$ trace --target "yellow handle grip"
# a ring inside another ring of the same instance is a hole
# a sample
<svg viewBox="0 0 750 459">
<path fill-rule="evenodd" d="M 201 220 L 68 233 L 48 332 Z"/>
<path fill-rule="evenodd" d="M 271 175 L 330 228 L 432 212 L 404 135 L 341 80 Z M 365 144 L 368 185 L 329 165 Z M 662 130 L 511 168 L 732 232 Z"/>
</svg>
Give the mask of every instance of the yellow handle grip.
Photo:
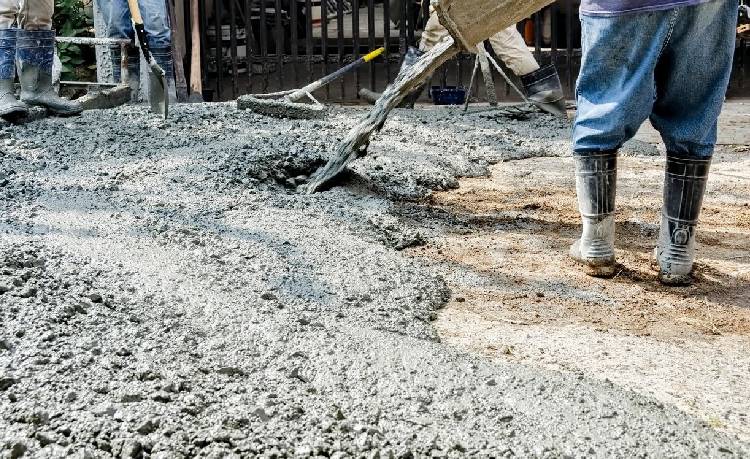
<svg viewBox="0 0 750 459">
<path fill-rule="evenodd" d="M 384 46 L 369 53 L 363 57 L 363 58 L 365 62 L 369 62 L 380 56 L 385 50 Z"/>
</svg>

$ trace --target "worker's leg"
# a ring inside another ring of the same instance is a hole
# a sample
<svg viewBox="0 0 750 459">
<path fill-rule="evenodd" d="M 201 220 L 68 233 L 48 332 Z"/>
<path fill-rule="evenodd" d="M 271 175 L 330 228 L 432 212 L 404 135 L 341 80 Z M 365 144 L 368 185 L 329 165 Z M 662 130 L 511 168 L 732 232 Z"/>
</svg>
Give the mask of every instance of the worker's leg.
<svg viewBox="0 0 750 459">
<path fill-rule="evenodd" d="M 19 23 L 20 28 L 27 30 L 52 30 L 52 18 L 54 11 L 54 0 L 21 0 Z"/>
<path fill-rule="evenodd" d="M 20 10 L 20 0 L 0 0 L 0 30 L 4 30 L 13 27 L 14 23 L 15 23 Z"/>
<path fill-rule="evenodd" d="M 674 10 L 674 29 L 656 68 L 656 100 L 651 117 L 652 123 L 661 134 L 667 149 L 667 159 L 661 229 L 657 252 L 657 260 L 660 267 L 660 280 L 671 285 L 690 284 L 695 252 L 695 234 L 704 196 L 710 163 L 717 137 L 717 122 L 725 96 L 730 77 L 734 52 L 736 17 L 738 2 L 734 0 L 715 0 L 704 4 Z"/>
<path fill-rule="evenodd" d="M 95 0 L 104 19 L 107 37 L 112 38 L 134 40 L 134 32 L 130 12 L 128 7 L 127 0 Z M 129 75 L 131 88 L 134 88 L 133 93 L 133 101 L 137 100 L 138 94 L 138 84 L 140 72 L 140 57 L 136 48 L 132 48 L 129 53 L 128 71 Z M 121 83 L 121 49 L 119 45 L 110 46 L 110 52 L 112 63 L 112 71 L 114 83 Z"/>
<path fill-rule="evenodd" d="M 169 18 L 165 2 L 161 0 L 139 0 L 139 5 L 144 23 L 144 27 L 148 36 L 149 45 L 152 49 L 163 49 L 171 47 L 171 32 Z"/>
<path fill-rule="evenodd" d="M 495 53 L 514 74 L 520 77 L 531 73 L 540 69 L 540 67 L 515 26 L 510 27 L 501 31 L 489 38 L 490 43 Z"/>
<path fill-rule="evenodd" d="M 540 68 L 533 55 L 526 45 L 522 37 L 515 27 L 512 26 L 490 37 L 490 42 L 495 53 L 500 57 L 508 68 L 521 78 L 526 96 L 542 110 L 553 115 L 567 117 L 565 98 L 557 71 L 553 64 Z"/>
<path fill-rule="evenodd" d="M 19 0 L 0 0 L 0 115 L 8 121 L 13 122 L 27 114 L 26 105 L 16 99 L 14 86 L 16 71 L 15 60 L 18 29 L 13 27 L 20 5 Z"/>
<path fill-rule="evenodd" d="M 21 89 L 20 99 L 27 104 L 44 107 L 52 113 L 65 116 L 79 114 L 82 110 L 79 103 L 65 99 L 59 97 L 52 84 L 52 70 L 55 47 L 55 33 L 51 28 L 52 15 L 54 9 L 53 0 L 24 0 L 21 10 L 22 16 L 20 23 L 23 28 L 17 32 L 17 59 L 19 64 Z"/>
<path fill-rule="evenodd" d="M 436 12 L 432 12 L 429 18 L 421 37 L 421 40 L 419 46 L 419 51 L 426 52 L 433 48 L 437 44 L 449 36 L 449 32 L 440 23 Z"/>
<path fill-rule="evenodd" d="M 640 126 L 649 116 L 654 100 L 654 71 L 661 49 L 670 32 L 670 16 L 666 11 L 646 14 L 633 14 L 616 17 L 603 17 L 581 16 L 583 49 L 581 70 L 578 83 L 578 111 L 573 131 L 573 144 L 576 168 L 578 202 L 583 224 L 582 238 L 571 247 L 571 256 L 588 268 L 589 274 L 605 276 L 615 274 L 614 240 L 615 236 L 614 214 L 615 210 L 617 150 L 636 133 Z"/>
<path fill-rule="evenodd" d="M 165 72 L 168 88 L 168 92 L 171 102 L 176 102 L 176 95 L 173 58 L 171 44 L 171 33 L 169 17 L 166 7 L 166 2 L 162 0 L 139 0 L 140 9 L 152 54 L 157 63 Z"/>
</svg>

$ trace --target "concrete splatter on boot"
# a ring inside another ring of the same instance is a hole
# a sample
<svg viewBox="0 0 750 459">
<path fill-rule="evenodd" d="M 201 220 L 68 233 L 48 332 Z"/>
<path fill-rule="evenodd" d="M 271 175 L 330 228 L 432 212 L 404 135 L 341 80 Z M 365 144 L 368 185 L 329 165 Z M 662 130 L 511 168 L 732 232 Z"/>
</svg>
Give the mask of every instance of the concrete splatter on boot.
<svg viewBox="0 0 750 459">
<path fill-rule="evenodd" d="M 171 48 L 151 48 L 151 52 L 158 65 L 164 70 L 167 87 L 167 92 L 170 104 L 177 103 L 176 88 L 173 57 Z"/>
<path fill-rule="evenodd" d="M 566 103 L 558 73 L 554 65 L 548 65 L 521 77 L 526 95 L 539 109 L 552 115 L 567 118 Z"/>
<path fill-rule="evenodd" d="M 82 111 L 80 103 L 59 97 L 53 89 L 52 78 L 52 71 L 55 41 L 55 32 L 51 30 L 19 30 L 17 37 L 17 57 L 20 69 L 21 94 L 20 99 L 28 105 L 45 107 L 51 113 L 61 116 L 79 115 Z"/>
<path fill-rule="evenodd" d="M 18 29 L 5 29 L 0 31 L 0 117 L 11 123 L 16 122 L 20 119 L 28 115 L 28 109 L 26 105 L 16 99 L 14 82 L 16 71 L 15 63 L 16 49 L 16 42 Z"/>
<path fill-rule="evenodd" d="M 583 230 L 581 238 L 570 247 L 570 256 L 586 268 L 587 274 L 597 277 L 610 277 L 614 275 L 616 266 L 614 249 L 615 231 L 614 213 L 615 208 L 617 169 L 617 151 L 612 151 L 575 157 L 576 167 L 577 197 L 583 224 Z"/>
<path fill-rule="evenodd" d="M 673 286 L 685 286 L 693 283 L 692 274 L 695 255 L 695 246 L 696 230 L 702 206 L 711 162 L 711 158 L 686 158 L 668 154 L 667 157 L 661 227 L 658 245 L 655 251 L 656 260 L 659 268 L 659 279 L 663 284 Z"/>
</svg>

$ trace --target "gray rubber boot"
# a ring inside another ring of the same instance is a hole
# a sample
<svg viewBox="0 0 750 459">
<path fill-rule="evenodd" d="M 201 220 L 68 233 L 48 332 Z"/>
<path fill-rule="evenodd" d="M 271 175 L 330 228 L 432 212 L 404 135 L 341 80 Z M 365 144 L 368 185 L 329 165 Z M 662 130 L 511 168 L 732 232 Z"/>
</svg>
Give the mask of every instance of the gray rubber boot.
<svg viewBox="0 0 750 459">
<path fill-rule="evenodd" d="M 406 108 L 413 109 L 416 102 L 421 95 L 427 84 L 425 83 L 416 88 L 407 95 L 404 98 L 396 108 Z M 411 66 L 425 53 L 414 47 L 409 47 L 405 55 L 399 71 L 399 73 L 405 69 Z M 383 94 L 362 88 L 359 92 L 360 97 L 365 101 L 373 105 Z"/>
<path fill-rule="evenodd" d="M 177 103 L 176 90 L 176 86 L 174 74 L 174 63 L 171 48 L 155 48 L 151 47 L 151 52 L 157 64 L 164 70 L 167 87 L 167 92 L 170 105 L 176 103 Z"/>
<path fill-rule="evenodd" d="M 668 154 L 667 157 L 661 226 L 658 244 L 655 253 L 659 271 L 659 279 L 663 284 L 673 286 L 683 286 L 693 284 L 692 273 L 695 254 L 695 244 L 696 230 L 706 188 L 711 159 L 689 158 L 680 157 Z"/>
<path fill-rule="evenodd" d="M 587 274 L 597 277 L 610 277 L 614 275 L 616 266 L 614 247 L 615 233 L 615 225 L 614 218 L 616 195 L 617 165 L 617 151 L 611 151 L 575 157 L 576 167 L 577 197 L 583 224 L 582 237 L 570 247 L 570 256 L 585 267 Z"/>
<path fill-rule="evenodd" d="M 41 106 L 46 108 L 49 112 L 61 116 L 79 115 L 82 111 L 80 103 L 59 97 L 55 92 L 52 83 L 52 70 L 55 40 L 55 32 L 51 30 L 19 30 L 17 37 L 17 57 L 20 69 L 21 94 L 20 99 L 28 105 Z"/>
<path fill-rule="evenodd" d="M 131 87 L 131 102 L 136 103 L 140 102 L 140 57 L 139 50 L 132 46 L 128 53 L 128 80 L 126 83 Z M 122 53 L 120 46 L 112 46 L 110 49 L 112 64 L 113 82 L 117 83 L 122 83 L 121 59 Z"/>
<path fill-rule="evenodd" d="M 566 102 L 557 70 L 554 65 L 549 65 L 539 69 L 536 71 L 520 77 L 522 81 L 526 95 L 538 108 L 547 113 L 557 116 L 567 118 Z"/>
<path fill-rule="evenodd" d="M 26 105 L 16 99 L 14 82 L 16 73 L 15 62 L 17 29 L 5 29 L 0 31 L 0 117 L 11 123 L 16 122 L 28 114 L 28 109 Z"/>
</svg>

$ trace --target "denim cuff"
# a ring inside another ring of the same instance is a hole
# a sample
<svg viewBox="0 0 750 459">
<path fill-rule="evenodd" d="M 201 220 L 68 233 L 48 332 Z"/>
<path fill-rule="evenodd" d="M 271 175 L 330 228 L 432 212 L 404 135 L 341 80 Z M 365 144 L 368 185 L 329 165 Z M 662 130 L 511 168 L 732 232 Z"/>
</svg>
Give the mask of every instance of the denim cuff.
<svg viewBox="0 0 750 459">
<path fill-rule="evenodd" d="M 167 48 L 151 48 L 151 52 L 156 62 L 165 72 L 167 79 L 174 79 L 174 75 L 173 71 L 174 65 L 171 46 Z"/>
<path fill-rule="evenodd" d="M 19 30 L 17 34 L 17 49 L 28 49 L 48 47 L 53 47 L 55 43 L 55 30 Z"/>
<path fill-rule="evenodd" d="M 17 35 L 17 56 L 22 65 L 30 65 L 38 67 L 43 71 L 47 73 L 51 73 L 53 62 L 55 39 L 55 30 L 20 30 Z"/>
<path fill-rule="evenodd" d="M 10 49 L 15 50 L 16 46 L 17 36 L 18 29 L 9 28 L 11 29 L 0 29 L 0 49 Z"/>
</svg>

